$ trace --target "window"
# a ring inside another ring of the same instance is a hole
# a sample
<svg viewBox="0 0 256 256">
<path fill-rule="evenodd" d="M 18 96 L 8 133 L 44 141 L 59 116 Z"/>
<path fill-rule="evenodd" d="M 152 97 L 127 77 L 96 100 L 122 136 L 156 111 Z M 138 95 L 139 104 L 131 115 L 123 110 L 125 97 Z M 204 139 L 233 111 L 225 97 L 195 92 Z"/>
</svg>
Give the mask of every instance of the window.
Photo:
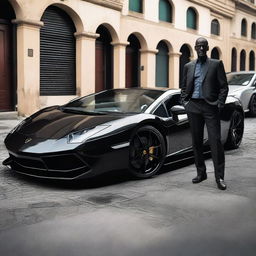
<svg viewBox="0 0 256 256">
<path fill-rule="evenodd" d="M 240 53 L 240 71 L 245 71 L 246 56 L 246 54 L 245 50 L 242 50 Z"/>
<path fill-rule="evenodd" d="M 251 37 L 252 39 L 256 39 L 256 24 L 254 23 L 252 23 L 251 30 Z"/>
<path fill-rule="evenodd" d="M 232 72 L 237 71 L 237 52 L 236 48 L 232 48 L 231 59 L 231 70 Z"/>
<path fill-rule="evenodd" d="M 143 10 L 142 6 L 143 6 L 142 0 L 129 0 L 129 10 L 132 11 L 140 13 L 144 12 L 143 11 L 142 8 Z"/>
<path fill-rule="evenodd" d="M 241 26 L 241 36 L 245 36 L 246 38 L 247 34 L 247 23 L 246 19 L 242 19 Z"/>
<path fill-rule="evenodd" d="M 172 7 L 169 1 L 167 0 L 159 0 L 159 20 L 169 22 L 171 23 L 172 21 Z"/>
<path fill-rule="evenodd" d="M 162 103 L 153 113 L 155 115 L 161 117 L 167 117 L 165 118 L 169 117 L 167 113 L 166 109 Z"/>
<path fill-rule="evenodd" d="M 191 8 L 188 8 L 187 13 L 187 28 L 194 29 L 196 30 L 197 28 L 197 16 L 196 12 L 193 8 L 189 7 Z"/>
<path fill-rule="evenodd" d="M 255 69 L 255 55 L 254 51 L 251 51 L 249 57 L 249 70 L 254 71 Z"/>
<path fill-rule="evenodd" d="M 211 23 L 211 34 L 216 35 L 220 35 L 220 25 L 218 20 L 217 19 L 213 19 Z"/>
</svg>

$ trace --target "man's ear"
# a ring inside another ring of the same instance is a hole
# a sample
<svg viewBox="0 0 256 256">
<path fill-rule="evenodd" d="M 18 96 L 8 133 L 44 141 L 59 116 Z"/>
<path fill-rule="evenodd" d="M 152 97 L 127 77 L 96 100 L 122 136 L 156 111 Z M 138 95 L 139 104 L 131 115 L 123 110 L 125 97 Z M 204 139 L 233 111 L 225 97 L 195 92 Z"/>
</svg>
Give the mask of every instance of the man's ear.
<svg viewBox="0 0 256 256">
<path fill-rule="evenodd" d="M 209 48 L 209 44 L 206 49 L 208 52 Z"/>
</svg>

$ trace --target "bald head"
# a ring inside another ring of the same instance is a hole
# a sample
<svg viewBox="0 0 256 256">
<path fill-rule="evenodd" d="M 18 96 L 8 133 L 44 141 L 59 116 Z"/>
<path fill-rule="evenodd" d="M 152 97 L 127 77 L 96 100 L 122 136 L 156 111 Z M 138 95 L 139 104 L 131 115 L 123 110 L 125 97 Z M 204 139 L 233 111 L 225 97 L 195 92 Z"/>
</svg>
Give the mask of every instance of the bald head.
<svg viewBox="0 0 256 256">
<path fill-rule="evenodd" d="M 205 38 L 201 37 L 200 37 L 196 40 L 195 45 L 195 49 L 197 53 L 199 59 L 202 59 L 200 60 L 206 59 L 207 56 L 206 53 L 209 49 L 208 42 Z"/>
</svg>

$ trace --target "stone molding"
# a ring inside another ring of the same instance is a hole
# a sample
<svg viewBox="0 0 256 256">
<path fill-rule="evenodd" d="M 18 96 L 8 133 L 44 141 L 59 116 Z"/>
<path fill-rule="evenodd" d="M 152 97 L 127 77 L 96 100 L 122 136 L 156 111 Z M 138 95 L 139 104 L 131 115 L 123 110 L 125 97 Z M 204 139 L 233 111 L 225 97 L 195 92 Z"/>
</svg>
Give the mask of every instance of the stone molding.
<svg viewBox="0 0 256 256">
<path fill-rule="evenodd" d="M 87 38 L 92 39 L 96 39 L 101 35 L 96 33 L 90 32 L 75 32 L 74 35 L 77 39 L 84 37 Z"/>
<path fill-rule="evenodd" d="M 110 8 L 118 11 L 121 11 L 123 7 L 123 0 L 81 0 L 84 1 L 89 2 L 95 4 Z"/>
<path fill-rule="evenodd" d="M 13 25 L 14 24 L 21 25 L 26 25 L 40 28 L 44 26 L 44 23 L 41 21 L 36 20 L 24 19 L 16 19 L 12 20 Z"/>
</svg>

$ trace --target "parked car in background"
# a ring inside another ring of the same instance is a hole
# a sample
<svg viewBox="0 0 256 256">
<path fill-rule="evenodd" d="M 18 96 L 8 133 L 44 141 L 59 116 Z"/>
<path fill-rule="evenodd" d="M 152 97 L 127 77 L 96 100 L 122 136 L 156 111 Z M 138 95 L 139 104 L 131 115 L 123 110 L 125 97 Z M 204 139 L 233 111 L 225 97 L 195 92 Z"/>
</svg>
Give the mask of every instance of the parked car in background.
<svg viewBox="0 0 256 256">
<path fill-rule="evenodd" d="M 251 116 L 256 116 L 256 72 L 254 71 L 241 71 L 239 72 L 233 72 L 227 73 L 227 78 L 229 86 L 229 95 L 237 98 L 241 101 L 243 108 L 245 112 L 250 112 Z"/>
</svg>

